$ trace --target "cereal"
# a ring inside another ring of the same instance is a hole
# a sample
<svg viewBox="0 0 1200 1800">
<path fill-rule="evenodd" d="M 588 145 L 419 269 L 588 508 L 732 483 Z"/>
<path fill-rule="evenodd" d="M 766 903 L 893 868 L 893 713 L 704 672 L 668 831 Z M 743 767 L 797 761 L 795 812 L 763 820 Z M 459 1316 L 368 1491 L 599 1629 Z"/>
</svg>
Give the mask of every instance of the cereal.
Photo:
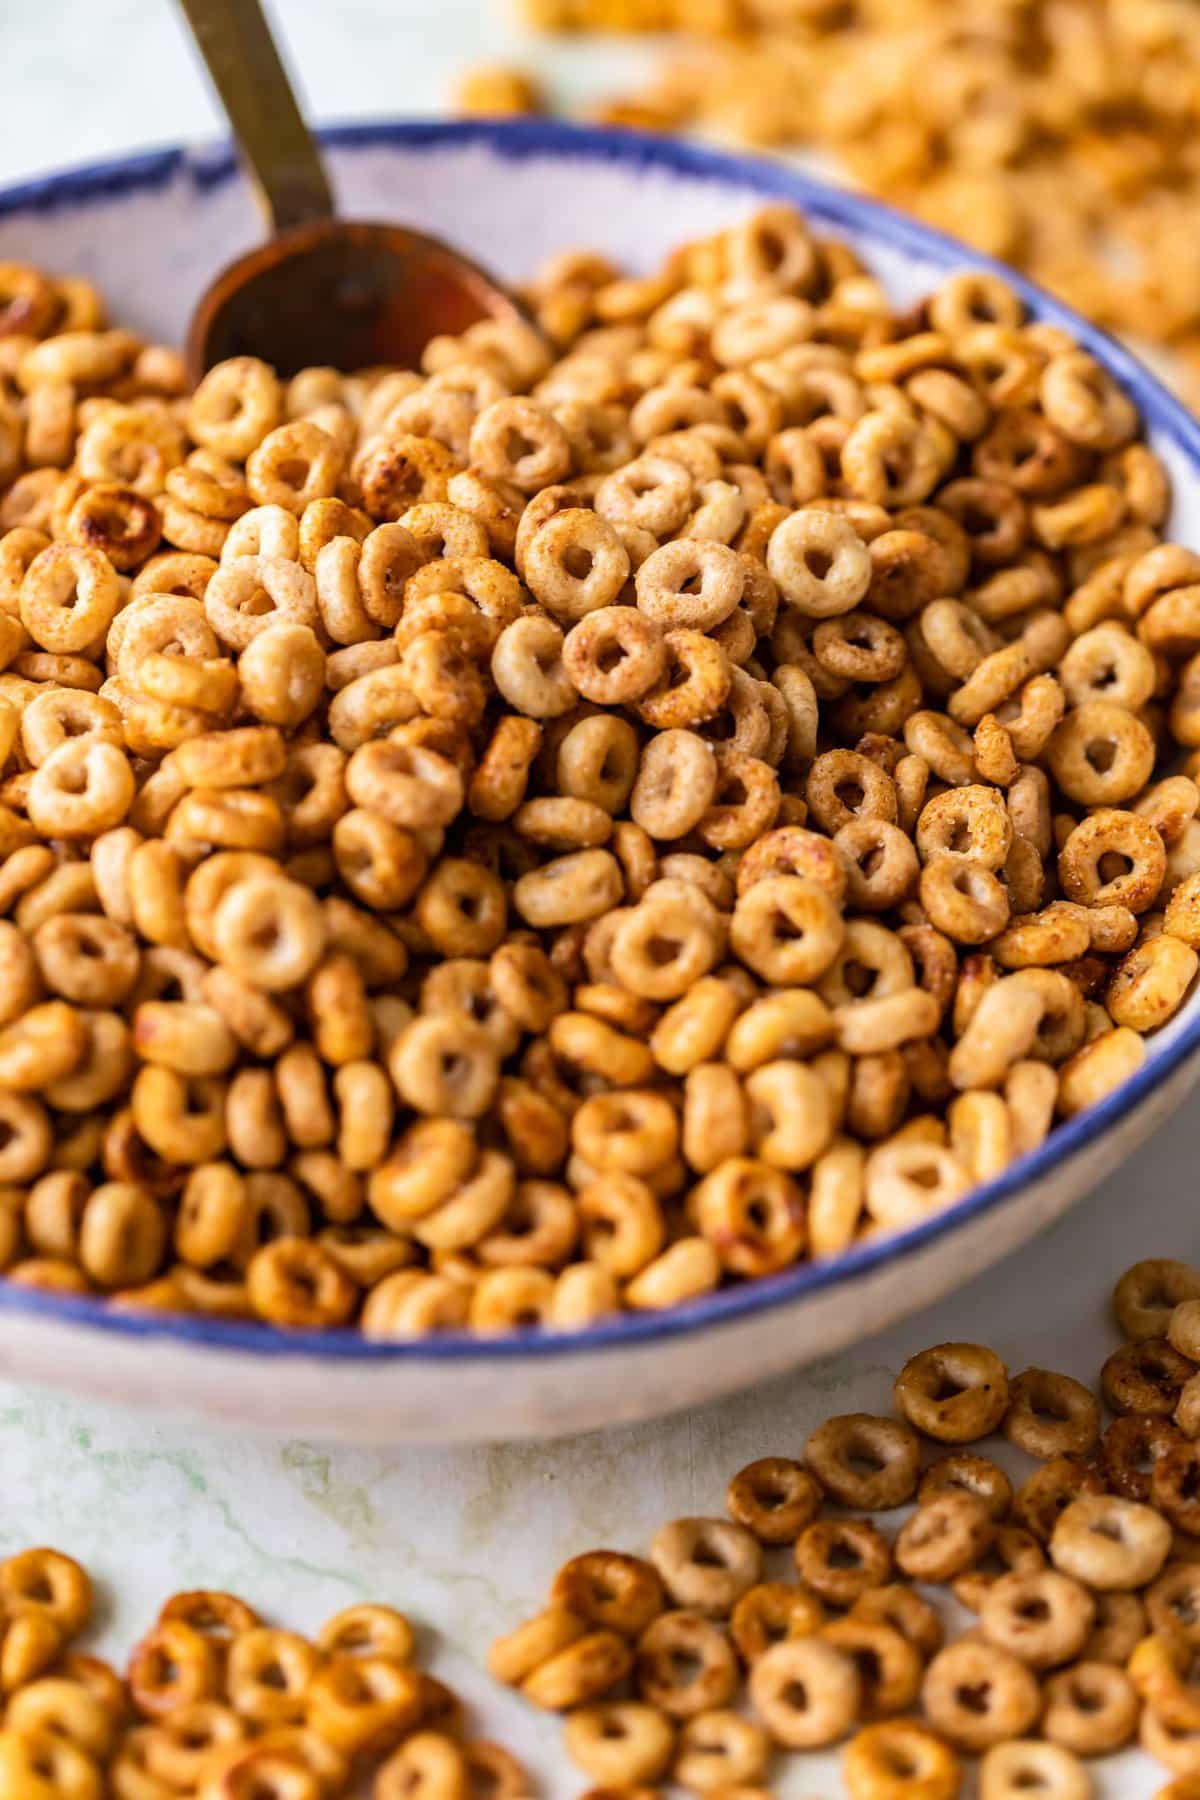
<svg viewBox="0 0 1200 1800">
<path fill-rule="evenodd" d="M 689 1719 L 727 1704 L 734 1694 L 737 1682 L 736 1660 L 728 1640 L 713 1621 L 692 1610 L 664 1611 L 639 1638 L 634 1666 L 637 1689 L 642 1697 L 675 1719 Z"/>
<path fill-rule="evenodd" d="M 636 1782 L 654 1782 L 668 1770 L 675 1744 L 675 1731 L 669 1718 L 656 1707 L 642 1703 L 608 1701 L 580 1707 L 568 1715 L 563 1738 L 568 1755 L 591 1779 L 621 1786 Z"/>
<path fill-rule="evenodd" d="M 1011 1383 L 1010 1404 L 1003 1428 L 1010 1441 L 1031 1455 L 1046 1460 L 1059 1455 L 1086 1455 L 1095 1446 L 1099 1435 L 1099 1410 L 1094 1396 L 1083 1385 L 1069 1377 L 1038 1369 L 1029 1369 Z"/>
<path fill-rule="evenodd" d="M 281 1329 L 357 1329 L 384 1341 L 454 1331 L 577 1330 L 616 1311 L 667 1308 L 928 1219 L 1113 1088 L 1188 998 L 1200 949 L 1188 845 L 1200 804 L 1191 775 L 1165 774 L 1166 714 L 1191 746 L 1196 557 L 1158 539 L 1170 492 L 1129 399 L 1087 354 L 1036 324 L 1001 279 L 955 276 L 911 314 L 897 315 L 854 255 L 775 205 L 635 280 L 583 252 L 557 258 L 529 284 L 530 326 L 477 326 L 427 346 L 421 370 L 303 371 L 287 383 L 252 357 L 220 364 L 183 400 L 173 358 L 60 305 L 36 270 L 6 264 L 0 301 L 23 318 L 11 368 L 20 428 L 0 475 L 3 809 L 0 813 L 0 1178 L 18 1188 L 14 1280 L 49 1279 L 110 1302 L 242 1312 Z M 743 1472 L 696 1558 L 668 1542 L 663 1575 L 680 1610 L 726 1615 L 762 1583 L 759 1549 L 819 1528 L 804 1550 L 827 1593 L 864 1581 L 821 1536 L 820 1491 L 853 1506 L 903 1505 L 917 1488 L 916 1429 L 957 1446 L 996 1429 L 1047 1457 L 1089 1455 L 1096 1423 L 1068 1385 L 1007 1372 L 977 1345 L 943 1345 L 902 1372 L 899 1421 L 830 1421 L 796 1463 L 771 1458 Z M 1171 1345 L 1118 1359 L 1105 1390 L 1136 1416 L 1185 1406 Z M 470 109 L 533 103 L 503 72 L 474 84 Z M 1066 1490 L 1050 1476 L 1021 1502 L 1046 1525 Z M 995 1510 L 1002 1487 L 964 1462 L 956 1485 Z M 1142 1340 L 1157 1288 L 1119 1302 Z M 591 1681 L 577 1655 L 559 1668 L 554 1695 Z M 1126 1479 L 1141 1437 L 1111 1442 Z M 1162 1277 L 1162 1300 L 1193 1298 L 1185 1278 Z M 52 1158 L 71 1136 L 70 1186 Z M 867 1540 L 865 1576 L 891 1566 Z"/>
<path fill-rule="evenodd" d="M 728 1509 L 735 1520 L 768 1545 L 793 1542 L 819 1511 L 822 1499 L 822 1489 L 816 1478 L 796 1463 L 783 1458 L 764 1458 L 747 1466 L 731 1480 L 727 1495 Z"/>
<path fill-rule="evenodd" d="M 1034 1668 L 1053 1667 L 1067 1662 L 1079 1655 L 1088 1638 L 1095 1615 L 1095 1605 L 1087 1588 L 1053 1570 L 1043 1570 L 1026 1575 L 1012 1574 L 999 1578 L 991 1587 L 980 1610 L 980 1627 L 988 1641 L 1012 1652 Z"/>
<path fill-rule="evenodd" d="M 736 1792 L 738 1786 L 752 1783 L 763 1776 L 768 1758 L 767 1736 L 758 1725 L 731 1710 L 715 1709 L 686 1720 L 679 1734 L 673 1773 L 676 1780 L 690 1791 L 703 1793 L 715 1790 Z"/>
<path fill-rule="evenodd" d="M 891 1546 L 881 1532 L 870 1522 L 862 1520 L 819 1519 L 802 1532 L 793 1547 L 794 1563 L 802 1583 L 831 1605 L 852 1606 L 866 1591 L 885 1585 L 890 1579 L 892 1568 Z"/>
<path fill-rule="evenodd" d="M 805 1460 L 823 1489 L 845 1506 L 875 1510 L 903 1505 L 916 1491 L 919 1445 L 915 1432 L 899 1422 L 856 1413 L 828 1420 L 811 1435 L 805 1448 Z"/>
<path fill-rule="evenodd" d="M 941 1442 L 964 1443 L 986 1436 L 997 1428 L 1009 1407 L 1008 1371 L 994 1354 L 979 1346 L 950 1343 L 925 1352 L 907 1364 L 896 1382 L 896 1398 L 898 1406 L 917 1429 Z"/>
<path fill-rule="evenodd" d="M 596 1692 L 566 1723 L 567 1749 L 594 1778 L 657 1782 L 656 1792 L 760 1792 L 768 1744 L 783 1757 L 846 1742 L 842 1780 L 851 1797 L 959 1794 L 963 1754 L 980 1755 L 980 1794 L 1091 1793 L 1081 1762 L 1117 1753 L 1135 1741 L 1171 1770 L 1194 1773 L 1200 1709 L 1193 1673 L 1200 1612 L 1193 1443 L 1161 1415 L 1122 1413 L 1107 1428 L 1094 1462 L 1100 1406 L 1083 1382 L 1034 1368 L 1010 1383 L 1001 1360 L 983 1345 L 946 1344 L 912 1356 L 892 1389 L 910 1423 L 862 1413 L 829 1420 L 811 1433 L 803 1464 L 784 1456 L 762 1456 L 732 1477 L 727 1502 L 736 1524 L 695 1517 L 662 1528 L 650 1550 L 663 1582 L 638 1558 L 602 1550 L 572 1559 L 552 1582 L 548 1608 L 492 1647 L 491 1670 L 541 1704 L 568 1706 L 562 1669 Z M 960 1427 L 969 1439 L 1001 1434 L 1040 1466 L 1017 1488 L 987 1456 L 957 1449 L 931 1463 L 893 1543 L 870 1518 L 845 1516 L 847 1505 L 882 1511 L 911 1498 L 922 1443 L 954 1441 Z M 1136 1334 L 1193 1307 L 1186 1265 L 1149 1260 L 1118 1283 L 1118 1316 Z M 928 1588 L 941 1585 L 979 1618 L 965 1633 Z M 631 1683 L 614 1641 L 621 1630 L 638 1636 Z M 1159 1359 L 1166 1340 L 1134 1335 L 1133 1346 Z M 801 1585 L 775 1577 L 788 1547 Z M 1192 1344 L 1189 1315 L 1178 1330 Z"/>
<path fill-rule="evenodd" d="M 1093 1790 L 1087 1771 L 1071 1752 L 1056 1744 L 1024 1739 L 994 1746 L 985 1753 L 980 1766 L 980 1800 L 1006 1800 L 1031 1788 L 1053 1795 L 1056 1800 L 1087 1800 Z"/>
<path fill-rule="evenodd" d="M 1012 1506 L 1013 1515 L 1039 1543 L 1048 1544 L 1059 1516 L 1079 1494 L 1104 1492 L 1104 1479 L 1093 1465 L 1067 1457 L 1053 1457 L 1034 1473 L 1017 1489 Z"/>
<path fill-rule="evenodd" d="M 1113 1293 L 1113 1312 L 1117 1325 L 1127 1339 L 1137 1341 L 1167 1336 L 1174 1309 L 1185 1301 L 1200 1298 L 1200 1273 L 1175 1259 L 1148 1259 L 1134 1265 L 1122 1275 Z"/>
<path fill-rule="evenodd" d="M 783 1640 L 811 1635 L 825 1625 L 826 1613 L 822 1602 L 808 1590 L 783 1581 L 762 1583 L 748 1590 L 737 1602 L 730 1617 L 730 1636 L 745 1665 L 751 1664 L 774 1643 Z"/>
<path fill-rule="evenodd" d="M 1179 124 L 1184 95 L 1172 77 L 1195 63 L 1197 39 L 1191 15 L 1171 12 L 1153 33 L 1119 5 L 1036 6 L 1018 31 L 987 7 L 979 8 L 977 36 L 963 43 L 953 10 L 931 0 L 898 14 L 883 6 L 857 14 L 850 29 L 837 13 L 721 0 L 702 6 L 660 0 L 524 0 L 529 22 L 544 29 L 681 31 L 688 34 L 640 89 L 600 105 L 601 121 L 659 130 L 687 128 L 760 147 L 811 148 L 834 154 L 854 181 L 1027 271 L 1103 324 L 1192 350 L 1200 306 L 1198 270 L 1168 248 L 1196 194 Z M 1020 314 L 994 275 L 967 273 L 950 282 L 907 355 L 887 343 L 864 351 L 863 380 L 896 382 L 904 399 L 972 442 L 986 433 L 986 422 L 942 364 L 937 340 L 942 333 L 972 333 L 989 380 L 1019 403 L 1041 397 L 1051 430 L 1033 440 L 1018 467 L 1030 495 L 1056 491 L 1080 446 L 1118 447 L 1130 437 L 1130 412 L 1084 354 L 1060 343 L 1045 375 L 1015 353 L 1011 334 Z M 720 335 L 721 361 L 752 363 L 804 340 L 812 324 L 768 309 L 788 293 L 753 298 L 753 288 Z M 1136 476 L 1122 484 L 1133 517 L 1155 517 L 1155 485 Z M 1098 141 L 1093 108 L 1115 115 L 1131 94 L 1138 97 L 1136 121 Z M 994 103 L 986 118 L 967 117 L 945 98 L 985 86 Z M 793 291 L 813 297 L 812 263 L 792 265 L 808 279 Z M 837 309 L 860 325 L 850 285 Z M 511 79 L 496 89 L 496 106 L 510 106 Z M 553 296 L 539 297 L 549 324 Z"/>
<path fill-rule="evenodd" d="M 1145 1505 L 1114 1497 L 1084 1495 L 1072 1502 L 1059 1517 L 1050 1542 L 1050 1552 L 1056 1566 L 1101 1591 L 1128 1590 L 1144 1586 L 1160 1572 L 1170 1549 L 1170 1527 L 1162 1517 Z"/>
<path fill-rule="evenodd" d="M 924 1502 L 906 1522 L 896 1540 L 895 1555 L 898 1568 L 913 1579 L 949 1581 L 975 1565 L 986 1552 L 994 1536 L 994 1527 L 984 1503 L 973 1496 L 960 1492 L 945 1492 Z"/>
<path fill-rule="evenodd" d="M 1024 1663 L 1010 1652 L 994 1646 L 961 1640 L 938 1653 L 929 1666 L 922 1691 L 923 1706 L 933 1726 L 959 1747 L 977 1751 L 1022 1734 L 1032 1726 L 1041 1707 L 1037 1682 Z"/>
<path fill-rule="evenodd" d="M 739 1598 L 759 1580 L 762 1570 L 762 1553 L 756 1540 L 740 1525 L 717 1519 L 681 1519 L 663 1528 L 652 1543 L 650 1555 L 672 1600 L 710 1616 L 727 1616 Z"/>
<path fill-rule="evenodd" d="M 748 1683 L 751 1702 L 772 1740 L 789 1749 L 810 1749 L 830 1744 L 848 1734 L 861 1704 L 861 1680 L 851 1655 L 814 1636 L 773 1646 L 753 1664 Z"/>
<path fill-rule="evenodd" d="M 24 1800 L 44 1795 L 155 1797 L 166 1792 L 215 1796 L 265 1794 L 299 1800 L 349 1798 L 370 1770 L 378 1795 L 413 1793 L 412 1778 L 455 1778 L 454 1792 L 465 1794 L 468 1771 L 494 1771 L 497 1793 L 529 1797 L 533 1785 L 517 1761 L 498 1746 L 467 1739 L 458 1697 L 412 1665 L 413 1631 L 405 1616 L 382 1604 L 354 1606 L 327 1622 L 315 1643 L 293 1632 L 267 1628 L 244 1602 L 224 1592 L 194 1591 L 173 1595 L 129 1658 L 125 1679 L 105 1662 L 67 1647 L 88 1624 L 92 1588 L 83 1567 L 59 1552 L 39 1548 L 14 1555 L 0 1566 L 8 1623 L 0 1659 L 7 1704 L 0 1739 L 0 1788 Z"/>
<path fill-rule="evenodd" d="M 924 1472 L 918 1490 L 918 1500 L 923 1502 L 942 1492 L 951 1491 L 963 1492 L 983 1501 L 993 1521 L 1000 1522 L 1007 1514 L 1013 1498 L 1012 1484 L 1005 1472 L 988 1458 L 968 1453 L 955 1452 L 937 1459 Z"/>
<path fill-rule="evenodd" d="M 931 1800 L 954 1800 L 961 1785 L 961 1767 L 957 1755 L 938 1735 L 910 1721 L 889 1721 L 870 1725 L 857 1733 L 847 1748 L 842 1769 L 850 1800 L 874 1800 L 878 1796 L 903 1793 L 905 1786 Z"/>
<path fill-rule="evenodd" d="M 1047 1703 L 1042 1723 L 1043 1734 L 1053 1742 L 1079 1755 L 1095 1755 L 1120 1749 L 1135 1733 L 1138 1715 L 1137 1696 L 1127 1674 L 1110 1663 L 1083 1660 L 1050 1677 L 1046 1684 Z"/>
</svg>

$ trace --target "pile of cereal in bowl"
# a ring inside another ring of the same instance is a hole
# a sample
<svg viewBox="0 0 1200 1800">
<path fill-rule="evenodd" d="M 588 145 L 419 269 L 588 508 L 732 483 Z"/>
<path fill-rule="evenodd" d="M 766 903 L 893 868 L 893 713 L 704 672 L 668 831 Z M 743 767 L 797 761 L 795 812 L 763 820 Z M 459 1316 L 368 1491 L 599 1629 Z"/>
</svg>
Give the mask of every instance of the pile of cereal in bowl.
<svg viewBox="0 0 1200 1800">
<path fill-rule="evenodd" d="M 996 276 L 965 272 L 901 315 L 852 252 L 776 206 L 634 278 L 587 252 L 561 255 L 528 288 L 529 325 L 487 323 L 430 343 L 418 371 L 306 369 L 287 382 L 250 358 L 218 364 L 189 395 L 177 356 L 108 326 L 92 289 L 9 264 L 0 273 L 0 1261 L 9 1280 L 146 1307 L 401 1339 L 447 1330 L 575 1329 L 620 1310 L 662 1309 L 910 1225 L 951 1204 L 1127 1078 L 1190 990 L 1200 944 L 1200 554 L 1160 541 L 1170 486 L 1127 395 L 1060 327 L 1025 321 L 1021 300 Z"/>
</svg>

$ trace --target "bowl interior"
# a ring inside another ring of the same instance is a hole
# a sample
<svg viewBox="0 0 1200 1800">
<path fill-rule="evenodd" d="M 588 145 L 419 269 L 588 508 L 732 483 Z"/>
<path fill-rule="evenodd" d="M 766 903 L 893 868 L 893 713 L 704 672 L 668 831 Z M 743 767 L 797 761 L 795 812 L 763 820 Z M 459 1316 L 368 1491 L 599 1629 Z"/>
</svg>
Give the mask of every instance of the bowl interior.
<svg viewBox="0 0 1200 1800">
<path fill-rule="evenodd" d="M 539 122 L 363 125 L 323 134 L 341 209 L 347 216 L 402 221 L 458 245 L 503 279 L 519 282 L 553 252 L 577 245 L 600 249 L 635 270 L 651 268 L 676 243 L 734 224 L 767 197 L 799 204 L 819 230 L 851 241 L 901 304 L 918 299 L 952 269 L 998 265 L 881 206 L 812 181 L 782 164 L 752 161 L 650 137 Z M 53 271 L 85 274 L 103 287 L 115 319 L 170 343 L 181 342 L 193 302 L 221 266 L 257 242 L 261 228 L 250 190 L 226 147 L 162 152 L 64 173 L 0 192 L 0 257 L 32 261 Z M 0 1309 L 57 1314 L 124 1333 L 160 1335 L 263 1352 L 357 1358 L 512 1358 L 597 1348 L 678 1333 L 794 1300 L 806 1291 L 834 1287 L 892 1259 L 902 1259 L 996 1206 L 1125 1120 L 1200 1044 L 1200 992 L 1195 994 L 1152 1044 L 1144 1069 L 1098 1107 L 1056 1130 L 1049 1142 L 951 1209 L 903 1233 L 757 1283 L 723 1291 L 661 1317 L 624 1316 L 572 1336 L 543 1335 L 487 1342 L 456 1336 L 412 1345 L 369 1345 L 352 1332 L 313 1334 L 201 1319 L 113 1313 L 99 1303 L 0 1286 Z M 1175 489 L 1171 533 L 1177 541 L 1200 547 L 1200 426 L 1127 351 L 1006 270 L 1036 315 L 1065 324 L 1135 395 L 1152 445 L 1167 465 Z"/>
</svg>

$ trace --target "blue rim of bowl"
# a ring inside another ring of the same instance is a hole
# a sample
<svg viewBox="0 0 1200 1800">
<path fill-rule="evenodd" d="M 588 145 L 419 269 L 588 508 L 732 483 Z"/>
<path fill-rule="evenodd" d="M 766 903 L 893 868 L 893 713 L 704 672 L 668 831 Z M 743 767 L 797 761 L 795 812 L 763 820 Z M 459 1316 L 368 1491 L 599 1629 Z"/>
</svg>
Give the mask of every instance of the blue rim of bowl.
<svg viewBox="0 0 1200 1800">
<path fill-rule="evenodd" d="M 1120 1123 L 1200 1050 L 1200 1005 L 1193 1017 L 1123 1085 L 1091 1109 L 1056 1128 L 1044 1144 L 951 1207 L 913 1227 L 830 1258 L 709 1294 L 664 1313 L 626 1314 L 573 1333 L 538 1331 L 484 1339 L 459 1333 L 402 1344 L 368 1343 L 356 1330 L 306 1331 L 194 1315 L 127 1312 L 101 1300 L 26 1288 L 0 1279 L 0 1311 L 34 1315 L 131 1337 L 168 1338 L 210 1349 L 357 1362 L 502 1361 L 573 1355 L 645 1345 L 765 1314 L 904 1260 L 983 1217 L 1091 1146 Z M 1061 324 L 1113 372 L 1137 402 L 1142 418 L 1171 437 L 1200 473 L 1200 425 L 1133 354 L 1010 268 L 885 205 L 815 180 L 788 165 L 638 132 L 538 121 L 368 121 L 320 131 L 324 145 L 347 150 L 400 146 L 413 150 L 477 144 L 508 159 L 523 160 L 549 155 L 663 171 L 792 202 L 822 224 L 868 236 L 871 242 L 945 267 L 982 269 L 1008 280 L 1039 319 Z M 0 189 L 0 217 L 91 203 L 189 178 L 204 192 L 235 177 L 238 163 L 229 144 L 194 149 L 170 148 L 75 167 Z"/>
</svg>

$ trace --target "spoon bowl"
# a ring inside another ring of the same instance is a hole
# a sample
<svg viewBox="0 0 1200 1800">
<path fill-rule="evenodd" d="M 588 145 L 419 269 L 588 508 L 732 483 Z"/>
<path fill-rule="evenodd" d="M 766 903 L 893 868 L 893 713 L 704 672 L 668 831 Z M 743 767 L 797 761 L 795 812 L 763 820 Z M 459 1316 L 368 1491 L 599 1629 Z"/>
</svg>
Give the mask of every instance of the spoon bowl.
<svg viewBox="0 0 1200 1800">
<path fill-rule="evenodd" d="M 283 232 L 226 267 L 203 295 L 192 318 L 185 347 L 190 376 L 195 382 L 215 363 L 234 356 L 254 356 L 271 363 L 285 378 L 310 365 L 330 365 L 346 372 L 384 363 L 416 368 L 425 345 L 438 333 L 459 334 L 480 318 L 520 319 L 520 308 L 477 265 L 436 240 L 400 225 L 346 222 L 328 218 Z"/>
</svg>

